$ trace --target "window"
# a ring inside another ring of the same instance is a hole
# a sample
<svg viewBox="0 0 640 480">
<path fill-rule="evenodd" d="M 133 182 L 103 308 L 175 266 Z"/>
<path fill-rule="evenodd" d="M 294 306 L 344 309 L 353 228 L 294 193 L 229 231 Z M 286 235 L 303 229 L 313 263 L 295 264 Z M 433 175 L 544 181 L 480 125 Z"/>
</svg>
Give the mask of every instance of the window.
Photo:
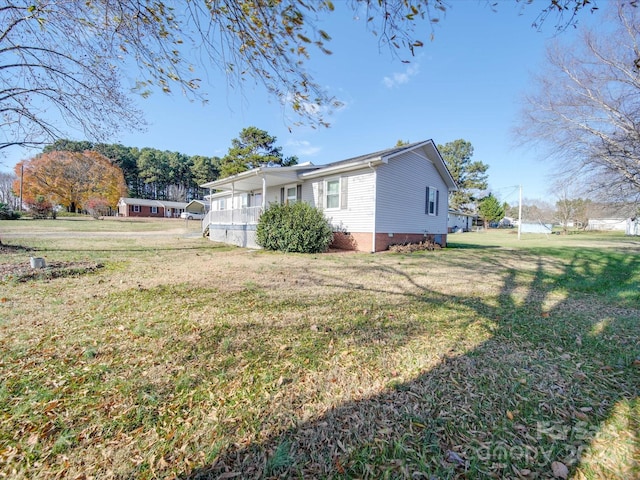
<svg viewBox="0 0 640 480">
<path fill-rule="evenodd" d="M 340 208 L 340 179 L 334 180 L 328 180 L 326 183 L 326 209 L 336 209 Z"/>
<path fill-rule="evenodd" d="M 140 205 L 135 205 L 131 206 L 133 207 L 133 212 L 136 213 L 140 213 L 141 209 L 140 211 Z"/>
<path fill-rule="evenodd" d="M 295 186 L 289 186 L 287 187 L 286 188 L 286 203 L 295 203 L 297 199 L 297 187 Z"/>
<path fill-rule="evenodd" d="M 219 210 L 225 210 L 225 199 L 223 198 L 218 200 Z"/>
<path fill-rule="evenodd" d="M 426 193 L 425 214 L 437 216 L 439 207 L 439 191 L 432 187 L 426 187 Z"/>
<path fill-rule="evenodd" d="M 153 214 L 157 214 L 158 212 L 158 207 L 156 206 L 152 206 L 151 209 L 151 213 Z"/>
</svg>

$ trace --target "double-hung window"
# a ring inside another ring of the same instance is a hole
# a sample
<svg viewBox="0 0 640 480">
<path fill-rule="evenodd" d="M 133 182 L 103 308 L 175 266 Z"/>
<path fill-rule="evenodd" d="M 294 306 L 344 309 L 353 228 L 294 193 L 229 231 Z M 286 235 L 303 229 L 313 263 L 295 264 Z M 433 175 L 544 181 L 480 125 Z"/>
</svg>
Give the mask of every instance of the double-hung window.
<svg viewBox="0 0 640 480">
<path fill-rule="evenodd" d="M 333 180 L 326 180 L 326 200 L 325 204 L 327 209 L 336 209 L 340 208 L 340 179 Z"/>
<path fill-rule="evenodd" d="M 439 192 L 436 188 L 432 187 L 426 187 L 426 195 L 425 210 L 425 214 L 430 215 L 437 216 L 439 207 Z"/>
<path fill-rule="evenodd" d="M 140 205 L 133 205 L 133 212 L 136 213 L 140 213 L 141 209 L 140 210 Z"/>
<path fill-rule="evenodd" d="M 294 185 L 292 186 L 288 186 L 286 187 L 285 196 L 286 203 L 295 203 L 297 200 L 297 187 L 298 186 Z"/>
<path fill-rule="evenodd" d="M 158 212 L 158 207 L 156 206 L 152 206 L 151 209 L 151 214 L 157 214 Z"/>
</svg>

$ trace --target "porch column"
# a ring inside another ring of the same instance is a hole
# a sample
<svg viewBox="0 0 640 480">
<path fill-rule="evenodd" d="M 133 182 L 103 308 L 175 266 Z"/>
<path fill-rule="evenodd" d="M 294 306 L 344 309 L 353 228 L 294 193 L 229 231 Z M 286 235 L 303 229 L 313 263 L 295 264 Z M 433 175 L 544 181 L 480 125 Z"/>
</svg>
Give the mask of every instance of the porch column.
<svg viewBox="0 0 640 480">
<path fill-rule="evenodd" d="M 232 182 L 232 188 L 231 207 L 231 223 L 233 226 L 233 218 L 234 202 L 235 188 L 235 184 L 236 183 Z"/>
<path fill-rule="evenodd" d="M 266 205 L 266 179 L 263 175 L 262 180 L 262 199 L 261 204 L 262 202 L 261 208 L 262 206 L 262 211 L 264 212 Z"/>
</svg>

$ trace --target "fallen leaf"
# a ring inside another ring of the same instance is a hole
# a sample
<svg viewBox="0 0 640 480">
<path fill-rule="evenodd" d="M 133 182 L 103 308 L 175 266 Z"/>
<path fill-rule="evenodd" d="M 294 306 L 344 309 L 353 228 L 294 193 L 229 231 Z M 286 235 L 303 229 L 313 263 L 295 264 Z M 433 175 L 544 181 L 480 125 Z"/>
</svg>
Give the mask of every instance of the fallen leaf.
<svg viewBox="0 0 640 480">
<path fill-rule="evenodd" d="M 33 446 L 37 444 L 38 442 L 39 437 L 37 433 L 33 433 L 35 434 L 30 435 L 27 441 L 27 443 L 29 446 Z"/>
<path fill-rule="evenodd" d="M 512 421 L 514 420 L 514 415 L 512 411 L 508 410 L 506 413 L 507 418 Z"/>
<path fill-rule="evenodd" d="M 561 462 L 555 461 L 553 461 L 551 466 L 552 468 L 553 476 L 557 478 L 561 478 L 566 480 L 568 477 L 569 472 L 567 466 Z"/>
<path fill-rule="evenodd" d="M 584 421 L 588 420 L 588 416 L 584 413 L 579 411 L 576 411 L 574 415 L 575 415 L 575 417 L 583 421 Z"/>
<path fill-rule="evenodd" d="M 460 466 L 464 466 L 466 462 L 462 459 L 460 455 L 455 452 L 451 450 L 448 450 L 446 456 L 446 460 L 447 462 L 456 464 Z"/>
</svg>

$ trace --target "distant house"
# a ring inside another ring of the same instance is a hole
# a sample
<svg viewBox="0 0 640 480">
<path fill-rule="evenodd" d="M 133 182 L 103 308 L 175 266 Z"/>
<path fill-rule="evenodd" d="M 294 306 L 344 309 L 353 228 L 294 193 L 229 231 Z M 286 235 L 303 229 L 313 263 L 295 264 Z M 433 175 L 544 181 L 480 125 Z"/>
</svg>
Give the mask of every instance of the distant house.
<svg viewBox="0 0 640 480">
<path fill-rule="evenodd" d="M 287 167 L 261 167 L 201 185 L 212 192 L 208 197 L 211 209 L 203 221 L 203 230 L 208 229 L 211 240 L 247 247 L 257 247 L 255 233 L 259 216 L 270 204 L 303 201 L 321 209 L 334 228 L 334 247 L 370 252 L 384 251 L 392 244 L 416 242 L 428 239 L 445 247 L 447 238 L 448 193 L 457 188 L 434 142 L 427 140 L 320 166 L 309 163 Z"/>
<path fill-rule="evenodd" d="M 597 218 L 599 219 L 590 218 L 586 227 L 586 230 L 597 231 L 627 231 L 627 218 Z"/>
<path fill-rule="evenodd" d="M 553 229 L 553 224 L 538 222 L 539 223 L 529 222 L 522 222 L 520 226 L 520 233 L 539 233 L 548 234 L 552 233 Z"/>
<path fill-rule="evenodd" d="M 449 233 L 459 231 L 468 232 L 472 230 L 474 220 L 478 215 L 462 212 L 454 210 L 449 210 L 448 215 L 448 229 Z"/>
<path fill-rule="evenodd" d="M 148 217 L 171 218 L 178 218 L 187 206 L 187 202 L 178 202 L 159 200 L 152 200 L 121 197 L 118 203 L 118 216 L 125 217 Z"/>
</svg>

